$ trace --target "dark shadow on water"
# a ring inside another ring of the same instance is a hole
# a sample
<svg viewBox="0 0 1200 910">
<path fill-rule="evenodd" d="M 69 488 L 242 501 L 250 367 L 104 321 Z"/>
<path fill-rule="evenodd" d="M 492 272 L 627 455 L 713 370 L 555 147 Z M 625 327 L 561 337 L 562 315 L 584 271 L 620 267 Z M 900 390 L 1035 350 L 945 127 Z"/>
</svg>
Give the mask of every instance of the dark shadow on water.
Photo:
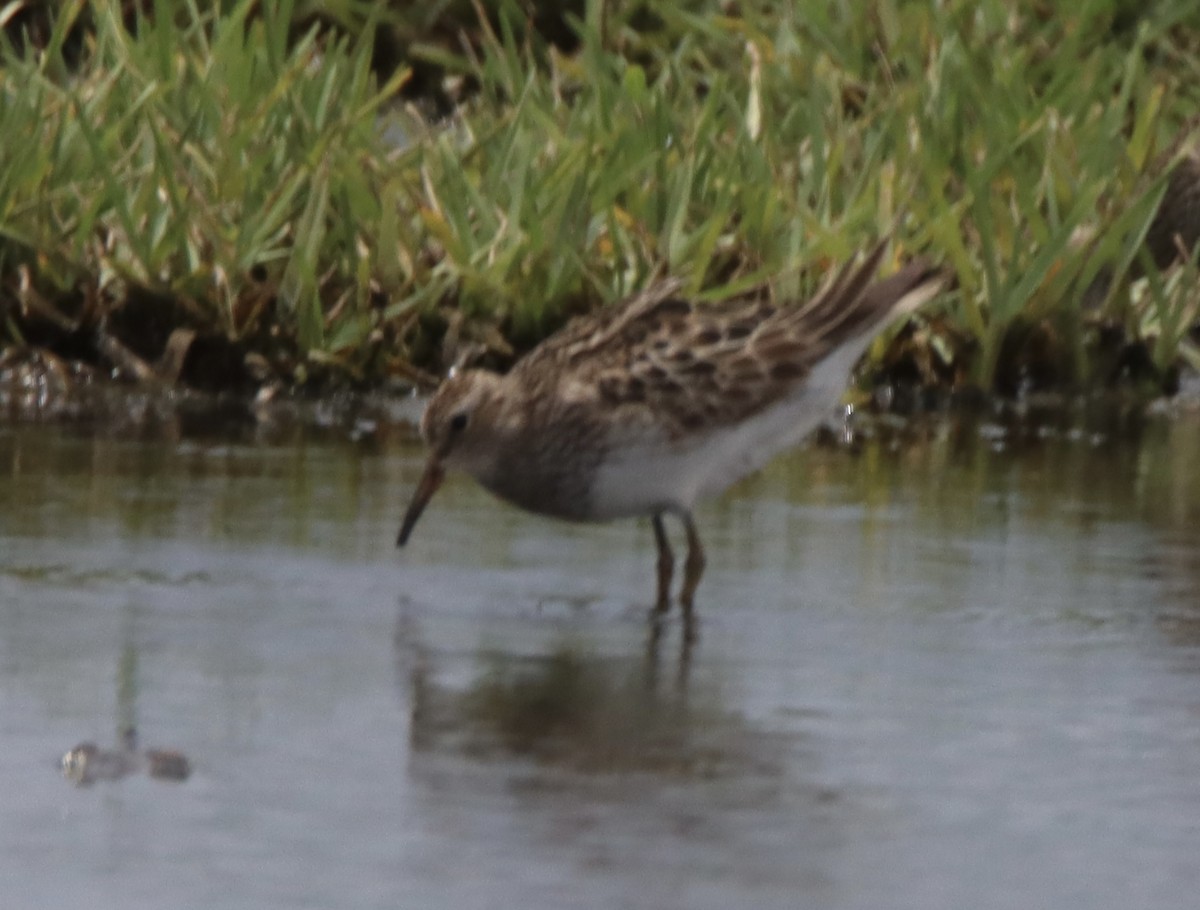
<svg viewBox="0 0 1200 910">
<path fill-rule="evenodd" d="M 540 880 L 548 872 L 562 881 L 539 906 L 574 906 L 575 882 L 589 881 L 607 896 L 598 906 L 737 906 L 748 893 L 753 906 L 794 906 L 797 896 L 827 895 L 834 886 L 830 860 L 839 854 L 863 808 L 823 778 L 821 743 L 802 730 L 775 728 L 747 718 L 736 708 L 720 666 L 706 662 L 701 648 L 680 649 L 679 625 L 661 628 L 657 636 L 638 623 L 576 620 L 588 627 L 539 634 L 531 619 L 528 637 L 513 635 L 510 648 L 451 642 L 435 605 L 401 606 L 394 639 L 400 701 L 408 710 L 409 749 L 406 779 L 416 795 L 411 801 L 430 829 L 452 832 L 448 845 L 475 853 L 476 865 L 456 868 L 463 874 Z"/>
<path fill-rule="evenodd" d="M 696 682 L 691 674 L 696 641 L 661 621 L 649 625 L 644 651 L 609 654 L 569 633 L 560 635 L 533 654 L 516 654 L 483 646 L 469 655 L 436 655 L 422 643 L 419 622 L 402 608 L 395 635 L 399 682 L 411 712 L 410 740 L 414 753 L 463 755 L 479 761 L 519 758 L 581 774 L 649 774 L 678 779 L 711 779 L 748 774 L 773 776 L 781 770 L 785 738 L 758 730 L 723 704 L 721 681 L 710 676 Z M 455 684 L 449 680 L 465 659 L 468 682 Z"/>
</svg>

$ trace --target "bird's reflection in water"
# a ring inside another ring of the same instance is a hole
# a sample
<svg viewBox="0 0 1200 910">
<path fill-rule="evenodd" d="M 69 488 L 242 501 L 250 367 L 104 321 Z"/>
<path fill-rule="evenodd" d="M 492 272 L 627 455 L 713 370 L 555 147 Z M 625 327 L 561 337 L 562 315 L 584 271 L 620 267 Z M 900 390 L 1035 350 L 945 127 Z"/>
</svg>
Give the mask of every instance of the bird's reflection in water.
<svg viewBox="0 0 1200 910">
<path fill-rule="evenodd" d="M 455 753 L 481 760 L 522 757 L 540 764 L 585 773 L 631 772 L 704 779 L 749 772 L 771 774 L 780 762 L 780 737 L 752 729 L 743 718 L 723 707 L 719 678 L 692 679 L 694 638 L 674 624 L 652 625 L 645 644 L 623 653 L 609 642 L 608 650 L 561 632 L 532 652 L 526 640 L 520 653 L 496 647 L 478 649 L 465 660 L 461 651 L 439 656 L 421 640 L 419 625 L 408 611 L 402 611 L 396 634 L 398 665 L 411 709 L 410 742 L 414 753 Z"/>
<path fill-rule="evenodd" d="M 731 661 L 718 650 L 714 631 L 711 660 L 704 647 L 679 648 L 682 630 L 676 621 L 648 633 L 641 624 L 579 614 L 560 624 L 543 617 L 496 618 L 496 613 L 451 614 L 429 606 L 402 613 L 396 637 L 402 699 L 407 704 L 410 733 L 405 768 L 412 814 L 435 847 L 429 861 L 450 855 L 449 873 L 470 890 L 479 879 L 491 904 L 566 907 L 582 887 L 606 896 L 603 906 L 736 906 L 766 894 L 772 906 L 795 906 L 796 894 L 826 894 L 844 842 L 845 802 L 820 781 L 820 745 L 786 720 L 772 728 L 770 716 L 752 722 L 739 713 L 746 687 L 727 677 Z M 515 881 L 519 900 L 494 897 Z"/>
<path fill-rule="evenodd" d="M 686 692 L 691 666 L 692 654 L 698 640 L 699 620 L 692 614 L 681 618 L 679 650 L 675 677 L 681 694 Z M 659 670 L 662 660 L 661 654 L 665 647 L 664 640 L 669 637 L 670 624 L 665 618 L 652 613 L 649 622 L 646 649 L 646 661 L 647 679 L 653 685 L 657 684 L 659 677 Z"/>
</svg>

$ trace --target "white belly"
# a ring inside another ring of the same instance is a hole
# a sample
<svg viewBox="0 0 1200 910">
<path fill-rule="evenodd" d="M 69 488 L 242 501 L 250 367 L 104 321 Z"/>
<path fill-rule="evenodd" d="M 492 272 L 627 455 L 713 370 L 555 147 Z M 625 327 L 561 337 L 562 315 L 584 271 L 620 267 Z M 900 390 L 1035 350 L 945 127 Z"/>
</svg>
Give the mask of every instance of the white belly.
<svg viewBox="0 0 1200 910">
<path fill-rule="evenodd" d="M 600 520 L 643 515 L 665 510 L 691 510 L 698 500 L 717 495 L 743 477 L 763 467 L 773 456 L 799 443 L 827 417 L 840 400 L 849 371 L 869 341 L 870 336 L 844 346 L 820 364 L 789 397 L 738 424 L 710 431 L 702 431 L 672 443 L 666 439 L 644 442 L 614 453 L 600 468 L 591 490 L 591 513 Z"/>
</svg>

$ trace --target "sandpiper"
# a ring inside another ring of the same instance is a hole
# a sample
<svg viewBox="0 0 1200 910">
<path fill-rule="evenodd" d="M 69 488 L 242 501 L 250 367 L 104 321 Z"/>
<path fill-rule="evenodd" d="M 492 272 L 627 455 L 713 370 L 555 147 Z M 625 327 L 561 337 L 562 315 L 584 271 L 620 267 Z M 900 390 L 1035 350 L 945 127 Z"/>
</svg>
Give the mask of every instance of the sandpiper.
<svg viewBox="0 0 1200 910">
<path fill-rule="evenodd" d="M 938 293 L 944 279 L 926 260 L 914 260 L 885 280 L 875 280 L 887 242 L 872 249 L 857 266 L 849 262 L 819 294 L 799 307 L 776 306 L 765 292 L 711 304 L 697 304 L 681 298 L 679 281 L 666 280 L 612 308 L 575 320 L 526 355 L 505 375 L 474 369 L 454 373 L 437 389 L 419 425 L 430 454 L 396 541 L 403 546 L 448 468 L 465 470 L 496 496 L 532 512 L 578 522 L 650 516 L 658 550 L 656 616 L 668 610 L 674 559 L 663 522 L 669 512 L 683 521 L 688 546 L 679 601 L 690 628 L 694 598 L 706 559 L 692 514 L 697 501 L 719 493 L 810 433 L 838 403 L 851 369 L 886 318 L 909 313 Z"/>
</svg>

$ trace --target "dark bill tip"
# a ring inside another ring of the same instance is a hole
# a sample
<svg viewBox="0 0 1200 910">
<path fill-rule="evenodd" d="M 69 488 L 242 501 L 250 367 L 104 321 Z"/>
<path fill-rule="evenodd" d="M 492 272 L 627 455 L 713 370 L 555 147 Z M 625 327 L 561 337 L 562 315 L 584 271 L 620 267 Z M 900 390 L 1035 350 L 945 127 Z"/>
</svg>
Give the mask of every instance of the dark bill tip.
<svg viewBox="0 0 1200 910">
<path fill-rule="evenodd" d="M 414 528 L 424 509 L 441 484 L 444 477 L 444 468 L 432 459 L 428 463 L 415 491 L 404 517 L 397 539 L 397 547 L 405 546 Z"/>
</svg>

